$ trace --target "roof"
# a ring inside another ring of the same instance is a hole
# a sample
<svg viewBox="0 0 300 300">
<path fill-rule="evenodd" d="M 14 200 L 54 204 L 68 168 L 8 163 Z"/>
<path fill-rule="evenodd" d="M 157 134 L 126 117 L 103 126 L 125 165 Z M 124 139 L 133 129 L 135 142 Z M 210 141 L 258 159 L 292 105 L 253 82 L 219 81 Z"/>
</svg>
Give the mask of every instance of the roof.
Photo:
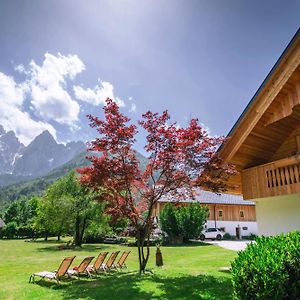
<svg viewBox="0 0 300 300">
<path fill-rule="evenodd" d="M 292 39 L 286 47 L 285 49 L 278 59 L 275 64 L 270 71 L 251 99 L 242 113 L 229 132 L 227 136 L 230 136 L 243 118 L 246 113 L 250 108 L 253 104 L 256 98 L 262 90 L 263 88 L 266 84 L 271 78 L 272 75 L 284 57 L 289 48 L 293 45 L 299 36 L 300 34 L 300 27 L 295 34 Z M 221 149 L 222 147 L 224 145 L 221 145 Z"/>
<path fill-rule="evenodd" d="M 273 107 L 271 111 L 267 112 L 273 104 L 274 100 L 278 100 L 278 96 L 281 97 L 280 92 L 284 86 L 288 85 L 290 89 L 291 82 L 288 82 L 291 77 L 295 72 L 299 72 L 300 50 L 300 28 L 298 30 L 278 60 L 257 91 L 233 127 L 228 134 L 229 139 L 219 148 L 219 152 L 224 159 L 231 162 L 234 155 L 235 155 L 247 138 L 252 132 L 255 126 L 260 122 L 260 131 L 256 132 L 256 137 L 263 138 L 262 145 L 268 141 L 264 136 L 272 136 L 273 130 L 275 135 L 278 129 L 272 127 L 273 123 L 268 118 L 270 114 L 274 114 Z M 256 161 L 260 158 L 260 154 L 266 154 L 271 155 L 271 153 L 266 153 L 271 149 L 261 149 L 260 153 L 252 153 L 252 157 L 248 156 L 248 161 L 244 163 L 246 168 L 256 164 Z M 274 141 L 270 148 L 274 149 L 279 148 L 281 141 L 279 136 L 279 141 Z M 252 150 L 253 146 L 250 141 L 246 141 L 248 148 Z M 275 107 L 279 105 L 274 103 Z M 265 130 L 269 131 L 266 133 L 263 131 Z M 246 152 L 244 148 L 242 152 Z M 297 80 L 299 73 L 296 78 Z"/>
<path fill-rule="evenodd" d="M 190 199 L 180 200 L 177 202 L 184 203 L 192 203 L 213 204 L 218 204 L 237 205 L 255 205 L 255 203 L 251 201 L 249 201 L 243 200 L 242 196 L 227 194 L 216 194 L 212 192 L 201 190 L 200 189 L 194 199 Z M 160 199 L 159 202 L 175 202 L 177 201 L 171 198 L 166 197 Z"/>
</svg>

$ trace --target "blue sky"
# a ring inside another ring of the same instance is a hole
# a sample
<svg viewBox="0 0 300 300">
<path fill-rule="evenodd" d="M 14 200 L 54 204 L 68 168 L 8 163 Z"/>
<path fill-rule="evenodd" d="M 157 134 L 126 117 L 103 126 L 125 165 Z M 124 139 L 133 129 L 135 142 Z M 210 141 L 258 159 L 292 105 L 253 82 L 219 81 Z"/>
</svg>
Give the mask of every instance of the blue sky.
<svg viewBox="0 0 300 300">
<path fill-rule="evenodd" d="M 101 109 L 105 96 L 111 96 L 122 106 L 121 110 L 135 120 L 146 110 L 158 111 L 169 110 L 173 119 L 184 125 L 191 117 L 197 117 L 209 130 L 212 135 L 226 135 L 299 27 L 300 1 L 282 1 L 225 1 L 177 0 L 83 1 L 73 0 L 55 1 L 20 0 L 10 1 L 0 0 L 0 123 L 8 130 L 14 130 L 21 141 L 28 144 L 33 137 L 47 128 L 61 142 L 72 140 L 89 140 L 97 135 L 89 128 L 85 114 L 102 115 Z M 137 149 L 142 150 L 142 142 L 139 138 Z"/>
</svg>

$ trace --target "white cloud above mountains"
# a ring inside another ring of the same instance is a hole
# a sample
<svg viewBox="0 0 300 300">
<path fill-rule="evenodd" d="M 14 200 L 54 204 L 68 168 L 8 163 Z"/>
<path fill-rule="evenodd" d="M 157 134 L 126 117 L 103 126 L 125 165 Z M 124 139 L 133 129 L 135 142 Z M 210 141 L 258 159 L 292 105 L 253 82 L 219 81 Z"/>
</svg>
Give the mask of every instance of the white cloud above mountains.
<svg viewBox="0 0 300 300">
<path fill-rule="evenodd" d="M 6 130 L 13 130 L 24 144 L 28 144 L 35 136 L 45 130 L 49 130 L 50 133 L 56 138 L 56 132 L 53 126 L 47 123 L 40 121 L 36 121 L 32 119 L 30 115 L 22 110 L 22 107 L 25 95 L 26 87 L 24 84 L 16 84 L 13 78 L 6 75 L 0 72 L 0 124 L 3 125 Z"/>
<path fill-rule="evenodd" d="M 79 100 L 89 103 L 93 105 L 105 104 L 105 101 L 107 98 L 114 99 L 116 102 L 120 107 L 124 107 L 125 105 L 124 101 L 117 97 L 115 97 L 113 92 L 114 88 L 112 84 L 106 81 L 104 81 L 98 80 L 98 85 L 97 85 L 93 88 L 86 88 L 86 89 L 82 87 L 77 85 L 73 86 L 75 97 Z"/>
<path fill-rule="evenodd" d="M 125 103 L 119 98 L 114 96 L 114 86 L 109 82 L 105 81 L 101 81 L 93 88 L 84 88 L 78 85 L 73 85 L 73 88 L 67 86 L 67 81 L 74 81 L 77 75 L 85 70 L 85 65 L 77 55 L 70 55 L 65 56 L 59 53 L 55 55 L 46 52 L 43 63 L 39 66 L 33 59 L 28 66 L 20 65 L 16 66 L 15 70 L 19 73 L 25 75 L 25 80 L 17 84 L 14 78 L 0 72 L 0 122 L 6 130 L 14 130 L 20 141 L 27 145 L 32 139 L 43 131 L 48 130 L 56 138 L 55 122 L 66 125 L 72 130 L 78 128 L 79 115 L 80 111 L 80 101 L 93 105 L 104 104 L 107 96 L 117 102 L 119 106 L 125 106 Z M 74 97 L 69 93 L 74 91 Z"/>
<path fill-rule="evenodd" d="M 77 55 L 72 55 L 64 56 L 60 54 L 56 56 L 48 53 L 46 53 L 45 58 L 41 66 L 32 61 L 27 68 L 23 66 L 18 68 L 25 74 L 27 79 L 26 82 L 30 96 L 32 106 L 36 115 L 42 117 L 45 121 L 53 120 L 61 124 L 66 124 L 71 125 L 78 120 L 78 115 L 80 111 L 80 107 L 77 101 L 73 100 L 66 89 L 66 79 L 73 80 L 77 74 L 81 73 L 85 68 L 83 62 L 79 59 Z"/>
</svg>

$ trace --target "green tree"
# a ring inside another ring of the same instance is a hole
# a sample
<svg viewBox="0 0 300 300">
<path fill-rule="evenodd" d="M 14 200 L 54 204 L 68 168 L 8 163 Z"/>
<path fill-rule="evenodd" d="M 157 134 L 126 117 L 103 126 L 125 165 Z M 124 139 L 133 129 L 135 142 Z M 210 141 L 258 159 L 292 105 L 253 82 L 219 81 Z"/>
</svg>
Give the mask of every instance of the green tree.
<svg viewBox="0 0 300 300">
<path fill-rule="evenodd" d="M 47 237 L 50 232 L 56 234 L 59 239 L 62 234 L 71 233 L 74 235 L 74 244 L 77 246 L 81 246 L 83 242 L 85 232 L 87 228 L 93 221 L 103 219 L 103 208 L 104 204 L 100 204 L 95 201 L 95 193 L 86 187 L 80 184 L 74 171 L 73 171 L 63 177 L 48 187 L 46 193 L 39 204 L 38 212 L 38 216 L 36 220 L 36 226 L 44 231 Z"/>
<path fill-rule="evenodd" d="M 193 203 L 188 205 L 177 208 L 177 212 L 176 217 L 178 221 L 181 234 L 184 242 L 187 242 L 189 239 L 198 238 L 209 215 L 209 211 L 207 206 L 203 207 L 196 203 Z"/>
<path fill-rule="evenodd" d="M 17 231 L 17 223 L 14 221 L 12 221 L 7 224 L 6 224 L 5 228 L 5 232 L 4 234 L 7 238 L 11 239 L 16 237 Z"/>
<path fill-rule="evenodd" d="M 16 201 L 14 202 L 12 202 L 7 209 L 4 214 L 4 222 L 7 224 L 11 222 L 14 222 L 18 223 L 19 215 L 19 209 L 18 202 Z"/>
<path fill-rule="evenodd" d="M 176 209 L 175 205 L 171 203 L 167 203 L 162 211 L 161 210 L 160 217 L 160 225 L 162 230 L 167 233 L 169 237 L 174 238 L 175 236 L 175 238 L 180 236 L 180 230 L 177 217 L 176 216 Z"/>
<path fill-rule="evenodd" d="M 160 217 L 160 221 L 161 229 L 166 232 L 171 239 L 182 238 L 184 242 L 187 242 L 189 239 L 198 238 L 208 217 L 209 211 L 207 207 L 203 207 L 196 203 L 193 203 L 186 206 L 175 206 L 174 203 L 168 203 L 161 212 Z"/>
</svg>

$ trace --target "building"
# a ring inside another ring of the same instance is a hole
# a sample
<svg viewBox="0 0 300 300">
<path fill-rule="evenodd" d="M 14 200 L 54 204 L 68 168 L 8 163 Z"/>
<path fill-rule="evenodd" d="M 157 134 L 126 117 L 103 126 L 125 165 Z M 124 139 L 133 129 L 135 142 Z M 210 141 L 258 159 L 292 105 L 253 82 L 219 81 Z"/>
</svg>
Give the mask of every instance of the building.
<svg viewBox="0 0 300 300">
<path fill-rule="evenodd" d="M 165 198 L 158 201 L 154 208 L 153 215 L 158 218 L 160 213 L 166 204 L 171 202 L 177 205 L 187 205 L 190 203 L 198 203 L 201 205 L 207 205 L 209 209 L 209 217 L 205 226 L 208 228 L 219 228 L 233 236 L 236 236 L 236 230 L 241 230 L 241 236 L 248 236 L 252 234 L 257 234 L 257 229 L 255 209 L 255 203 L 251 201 L 244 201 L 241 196 L 225 194 L 218 195 L 214 193 L 202 190 L 200 190 L 194 200 L 190 199 L 178 202 Z"/>
<path fill-rule="evenodd" d="M 242 195 L 245 200 L 256 201 L 256 215 L 259 234 L 268 236 L 288 232 L 294 230 L 300 230 L 300 29 L 294 37 L 285 50 L 260 87 L 228 135 L 229 139 L 219 150 L 220 155 L 228 162 L 235 164 L 239 172 L 231 181 L 235 187 L 228 192 Z"/>
</svg>

